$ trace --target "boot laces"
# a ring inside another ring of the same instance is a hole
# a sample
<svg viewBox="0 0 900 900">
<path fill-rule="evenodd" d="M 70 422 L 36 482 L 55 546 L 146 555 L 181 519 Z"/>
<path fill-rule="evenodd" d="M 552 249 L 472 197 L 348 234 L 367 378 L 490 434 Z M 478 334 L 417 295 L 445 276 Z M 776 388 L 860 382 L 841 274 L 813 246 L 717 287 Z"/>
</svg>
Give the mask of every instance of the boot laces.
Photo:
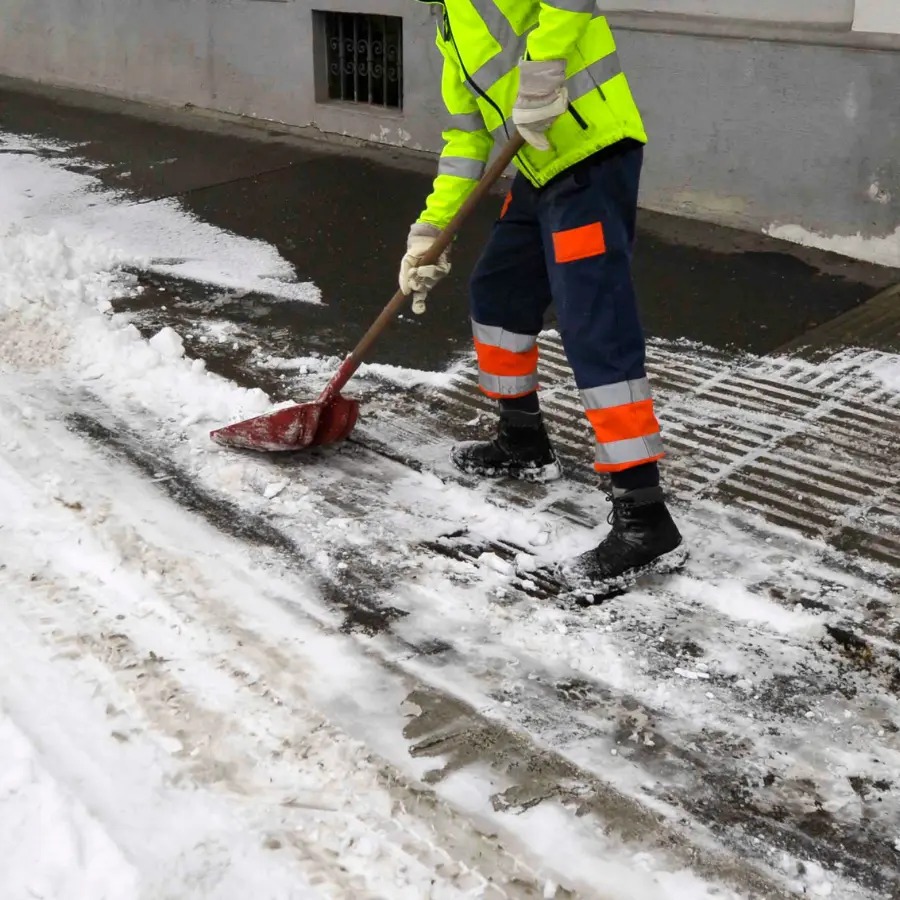
<svg viewBox="0 0 900 900">
<path fill-rule="evenodd" d="M 639 510 L 648 504 L 635 503 L 629 500 L 615 498 L 611 492 L 606 494 L 606 498 L 612 505 L 607 517 L 607 523 L 613 527 L 609 537 L 617 537 L 628 530 L 628 525 L 640 521 L 641 516 Z"/>
<path fill-rule="evenodd" d="M 637 505 L 629 501 L 614 498 L 613 494 L 610 492 L 605 495 L 607 502 L 611 503 L 611 508 L 607 518 L 607 524 L 614 526 L 619 523 L 623 524 L 627 524 L 629 520 L 634 519 Z"/>
<path fill-rule="evenodd" d="M 630 554 L 632 542 L 627 528 L 621 526 L 627 522 L 627 510 L 623 516 L 623 508 L 628 504 L 614 503 L 607 517 L 607 521 L 611 528 L 596 550 L 603 559 L 607 560 L 606 566 L 614 563 L 613 561 L 620 560 Z M 611 493 L 606 499 L 612 500 Z"/>
</svg>

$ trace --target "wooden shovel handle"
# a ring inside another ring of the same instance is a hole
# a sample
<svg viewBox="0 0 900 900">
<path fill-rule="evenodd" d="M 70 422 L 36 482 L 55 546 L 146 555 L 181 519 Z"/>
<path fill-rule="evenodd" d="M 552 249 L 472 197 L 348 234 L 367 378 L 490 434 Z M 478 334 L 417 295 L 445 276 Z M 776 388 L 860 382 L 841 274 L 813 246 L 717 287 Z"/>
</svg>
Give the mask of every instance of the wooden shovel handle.
<svg viewBox="0 0 900 900">
<path fill-rule="evenodd" d="M 435 264 L 476 207 L 491 190 L 524 145 L 524 140 L 517 131 L 501 150 L 494 162 L 489 166 L 475 188 L 446 227 L 442 231 L 431 246 L 423 255 L 420 264 L 426 266 Z M 318 402 L 328 402 L 339 392 L 354 373 L 386 326 L 393 320 L 409 297 L 398 290 L 351 353 L 344 361 L 336 374 L 320 397 Z"/>
<path fill-rule="evenodd" d="M 449 223 L 422 257 L 421 265 L 425 266 L 435 264 L 442 254 L 450 245 L 453 239 L 475 208 L 491 190 L 526 143 L 517 131 L 502 149 L 497 158 L 486 171 L 472 192 Z"/>
</svg>

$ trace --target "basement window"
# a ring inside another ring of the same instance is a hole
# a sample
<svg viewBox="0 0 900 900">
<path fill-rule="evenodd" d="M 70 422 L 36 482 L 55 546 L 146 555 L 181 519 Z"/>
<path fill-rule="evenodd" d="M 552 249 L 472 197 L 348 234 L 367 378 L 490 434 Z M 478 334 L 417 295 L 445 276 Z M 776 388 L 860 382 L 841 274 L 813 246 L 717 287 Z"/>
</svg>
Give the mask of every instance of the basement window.
<svg viewBox="0 0 900 900">
<path fill-rule="evenodd" d="M 402 53 L 402 18 L 375 14 L 314 11 L 316 80 L 316 94 L 319 101 L 341 101 L 391 109 L 401 109 L 403 88 Z"/>
</svg>

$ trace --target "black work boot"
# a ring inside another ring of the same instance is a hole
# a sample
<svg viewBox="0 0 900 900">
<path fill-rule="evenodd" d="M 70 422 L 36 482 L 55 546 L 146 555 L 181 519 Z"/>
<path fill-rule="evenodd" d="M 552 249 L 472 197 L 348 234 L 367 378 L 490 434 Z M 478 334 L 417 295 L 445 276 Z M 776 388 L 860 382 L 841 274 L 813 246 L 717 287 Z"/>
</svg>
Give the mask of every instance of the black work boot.
<svg viewBox="0 0 900 900">
<path fill-rule="evenodd" d="M 686 554 L 679 550 L 682 537 L 668 510 L 661 487 L 647 487 L 625 491 L 614 488 L 611 496 L 613 507 L 608 520 L 612 527 L 609 533 L 597 547 L 578 557 L 571 565 L 571 570 L 579 581 L 612 587 L 626 583 L 645 571 L 672 571 L 684 563 Z"/>
<path fill-rule="evenodd" d="M 536 417 L 535 424 L 517 424 L 523 419 L 501 413 L 497 438 L 492 441 L 478 441 L 462 442 L 453 446 L 450 453 L 450 461 L 460 470 L 468 474 L 491 478 L 510 477 L 531 482 L 547 482 L 561 478 L 562 469 L 540 416 Z"/>
</svg>

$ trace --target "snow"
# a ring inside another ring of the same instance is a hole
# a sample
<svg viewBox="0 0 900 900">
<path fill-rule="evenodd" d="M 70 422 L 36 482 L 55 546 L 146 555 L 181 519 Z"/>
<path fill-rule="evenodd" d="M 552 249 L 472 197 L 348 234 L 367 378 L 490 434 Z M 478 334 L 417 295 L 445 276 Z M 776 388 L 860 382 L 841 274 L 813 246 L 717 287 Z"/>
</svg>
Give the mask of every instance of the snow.
<svg viewBox="0 0 900 900">
<path fill-rule="evenodd" d="M 184 343 L 182 338 L 175 330 L 170 327 L 164 327 L 148 341 L 149 346 L 154 350 L 164 359 L 168 359 L 172 360 L 179 359 L 184 356 Z"/>
<path fill-rule="evenodd" d="M 693 680 L 706 679 L 710 677 L 708 673 L 688 670 L 681 667 L 676 667 L 674 670 L 675 674 L 687 679 Z M 708 694 L 707 697 L 710 698 L 714 695 Z"/>
<path fill-rule="evenodd" d="M 11 900 L 28 897 L 54 900 L 136 900 L 139 896 L 137 873 L 96 820 L 91 817 L 82 804 L 62 787 L 42 765 L 36 749 L 8 716 L 0 715 L 0 849 L 4 863 L 0 875 L 0 895 Z"/>
<path fill-rule="evenodd" d="M 811 638 L 821 638 L 824 633 L 818 617 L 802 611 L 790 610 L 749 591 L 739 582 L 726 578 L 708 582 L 699 582 L 690 579 L 679 582 L 680 592 L 685 598 L 708 605 L 719 612 L 759 628 L 767 628 L 782 634 L 798 633 Z"/>
<path fill-rule="evenodd" d="M 0 311 L 3 321 L 0 330 L 0 371 L 33 371 L 66 363 L 70 370 L 89 382 L 105 379 L 120 398 L 147 403 L 163 394 L 172 401 L 168 414 L 177 409 L 181 425 L 212 418 L 244 417 L 262 412 L 272 404 L 262 391 L 239 388 L 207 373 L 201 360 L 183 359 L 183 341 L 171 328 L 164 329 L 147 343 L 135 327 L 118 318 L 110 319 L 103 311 L 111 299 L 132 289 L 132 279 L 117 268 L 122 256 L 86 237 L 81 240 L 51 232 L 43 236 L 14 230 L 0 240 Z"/>
<path fill-rule="evenodd" d="M 409 369 L 393 365 L 372 363 L 361 366 L 361 377 L 370 377 L 387 381 L 397 386 L 406 388 L 420 386 L 444 387 L 452 383 L 455 373 L 453 368 L 439 372 Z"/>
<path fill-rule="evenodd" d="M 3 422 L 18 433 L 16 451 L 0 453 L 0 491 L 17 527 L 4 546 L 4 566 L 0 571 L 0 703 L 42 749 L 47 764 L 91 807 L 132 865 L 138 892 L 119 891 L 128 871 L 109 850 L 102 866 L 111 894 L 43 893 L 34 896 L 242 898 L 264 886 L 268 897 L 355 897 L 359 878 L 381 896 L 418 897 L 435 874 L 418 859 L 402 813 L 395 810 L 381 770 L 366 748 L 333 728 L 303 699 L 310 693 L 333 699 L 335 692 L 364 681 L 368 694 L 378 690 L 378 675 L 315 625 L 260 599 L 284 591 L 294 604 L 310 592 L 300 579 L 272 581 L 254 567 L 239 544 L 198 525 L 189 513 L 174 510 L 133 473 L 110 470 L 107 460 L 87 452 L 60 426 L 21 418 L 18 397 L 0 391 Z M 109 843 L 65 802 L 36 805 L 17 779 L 12 795 L 0 793 L 0 821 L 17 827 L 0 833 L 0 857 L 21 849 L 22 869 L 0 868 L 0 897 L 19 900 L 33 895 L 15 890 L 20 875 L 32 885 L 52 876 L 73 890 Z M 41 856 L 48 833 L 58 834 L 57 871 Z M 41 828 L 20 832 L 17 814 L 24 803 Z M 67 854 L 63 833 L 78 828 L 74 842 L 92 853 Z M 304 651 L 286 669 L 284 652 L 294 641 Z M 252 636 L 263 627 L 268 635 L 292 635 L 271 645 Z M 62 467 L 48 473 L 43 461 L 51 451 Z M 303 672 L 320 672 L 321 685 L 309 684 Z M 338 858 L 348 883 L 327 861 Z M 389 838 L 392 832 L 406 842 L 402 851 Z"/>
<path fill-rule="evenodd" d="M 566 883 L 575 886 L 576 896 L 579 889 L 587 893 L 593 885 L 602 884 L 605 890 L 618 900 L 721 900 L 741 900 L 738 893 L 711 886 L 687 870 L 665 871 L 655 853 L 644 851 L 630 854 L 609 838 L 601 839 L 598 853 L 596 835 L 590 834 L 590 824 L 574 829 L 560 807 L 540 804 L 510 819 L 510 827 L 518 840 L 535 848 L 550 847 L 560 869 L 566 872 Z M 483 787 L 489 783 L 490 774 L 467 773 L 467 777 L 453 776 L 446 788 L 462 802 L 466 802 L 463 795 L 468 795 L 468 802 L 474 802 L 479 780 L 484 779 Z"/>
<path fill-rule="evenodd" d="M 275 482 L 266 485 L 263 494 L 266 499 L 273 499 L 284 490 L 288 487 L 288 482 Z"/>
<path fill-rule="evenodd" d="M 407 388 L 423 386 L 432 387 L 445 387 L 452 384 L 458 370 L 455 366 L 439 372 L 411 369 L 388 364 L 374 363 L 362 363 L 354 378 L 386 382 L 398 387 Z M 305 376 L 318 375 L 329 378 L 335 373 L 342 361 L 339 357 L 333 356 L 327 357 L 319 356 L 297 357 L 288 359 L 270 355 L 261 359 L 261 367 L 286 372 L 293 372 L 302 377 L 304 385 L 309 383 Z"/>
<path fill-rule="evenodd" d="M 229 233 L 199 220 L 172 198 L 140 203 L 124 193 L 104 187 L 97 177 L 64 168 L 78 160 L 41 157 L 27 152 L 25 140 L 0 134 L 3 164 L 0 168 L 0 235 L 11 228 L 27 230 L 38 236 L 53 230 L 63 239 L 73 238 L 78 246 L 89 245 L 115 254 L 119 263 L 228 288 L 264 293 L 277 299 L 320 303 L 320 293 L 313 284 L 298 281 L 293 267 L 269 244 Z"/>
<path fill-rule="evenodd" d="M 896 356 L 885 356 L 872 363 L 868 366 L 868 370 L 872 376 L 878 379 L 887 390 L 900 395 L 900 357 Z M 897 296 L 897 302 L 900 303 L 900 296 Z"/>
<path fill-rule="evenodd" d="M 798 224 L 774 224 L 764 229 L 764 233 L 772 237 L 804 246 L 835 253 L 885 266 L 900 267 L 900 227 L 889 235 L 881 237 L 866 237 L 859 233 L 855 235 L 827 235 L 811 231 Z"/>
<path fill-rule="evenodd" d="M 310 286 L 277 281 L 286 270 L 272 248 L 209 229 L 170 203 L 145 212 L 53 159 L 26 156 L 27 142 L 4 139 L 0 181 L 12 190 L 0 239 L 0 635 L 0 860 L 0 897 L 238 899 L 265 888 L 265 897 L 460 898 L 526 883 L 532 896 L 576 895 L 661 900 L 738 897 L 709 863 L 700 877 L 691 862 L 716 840 L 692 820 L 685 838 L 666 792 L 690 778 L 641 769 L 639 753 L 661 752 L 685 733 L 691 748 L 730 733 L 785 781 L 815 780 L 828 800 L 851 804 L 847 774 L 883 779 L 900 761 L 881 725 L 892 707 L 889 697 L 870 697 L 857 718 L 846 717 L 843 696 L 804 699 L 800 715 L 756 719 L 754 706 L 771 678 L 832 672 L 819 650 L 832 615 L 783 604 L 761 581 L 800 591 L 820 579 L 839 589 L 832 603 L 890 602 L 890 592 L 823 562 L 820 544 L 743 519 L 736 524 L 715 502 L 683 516 L 696 561 L 662 591 L 637 589 L 621 607 L 576 611 L 516 594 L 518 574 L 589 548 L 606 531 L 573 525 L 538 505 L 506 507 L 496 496 L 362 454 L 336 450 L 325 465 L 299 460 L 285 466 L 222 451 L 208 441 L 209 427 L 271 409 L 267 394 L 238 387 L 186 356 L 182 334 L 167 326 L 148 339 L 111 310 L 114 299 L 137 290 L 127 267 L 144 264 L 241 290 L 274 289 L 283 299 L 312 299 Z M 401 613 L 388 631 L 348 636 L 344 608 L 326 599 L 360 568 L 363 601 L 380 600 L 380 577 L 391 565 L 406 574 L 389 584 L 389 604 Z M 472 561 L 422 554 L 419 541 L 463 529 L 532 550 L 509 560 L 488 548 Z M 599 783 L 617 810 L 640 802 L 657 812 L 670 830 L 635 840 L 613 814 L 571 811 Z M 495 800 L 543 765 L 555 786 L 583 779 L 565 795 L 504 815 Z M 839 872 L 791 856 L 779 869 L 797 890 L 815 896 L 847 896 Z M 360 375 L 406 387 L 445 387 L 456 375 L 369 364 Z M 72 433 L 73 411 L 114 429 L 141 467 Z M 502 728 L 499 747 L 528 746 L 522 757 L 456 766 L 455 754 L 487 745 L 490 727 Z M 339 360 L 313 357 L 268 362 L 303 379 L 327 381 Z M 462 704 L 459 720 L 428 726 L 430 696 Z M 591 704 L 546 699 L 564 679 L 586 685 Z M 180 231 L 198 254 L 192 263 L 160 261 Z M 281 556 L 251 529 L 261 523 L 293 543 Z M 415 649 L 439 636 L 453 651 L 435 664 Z M 695 648 L 673 661 L 657 647 L 689 638 Z M 757 775 L 727 748 L 735 777 Z M 548 500 L 569 498 L 563 486 L 549 486 Z M 462 740 L 441 744 L 457 727 Z"/>
</svg>

